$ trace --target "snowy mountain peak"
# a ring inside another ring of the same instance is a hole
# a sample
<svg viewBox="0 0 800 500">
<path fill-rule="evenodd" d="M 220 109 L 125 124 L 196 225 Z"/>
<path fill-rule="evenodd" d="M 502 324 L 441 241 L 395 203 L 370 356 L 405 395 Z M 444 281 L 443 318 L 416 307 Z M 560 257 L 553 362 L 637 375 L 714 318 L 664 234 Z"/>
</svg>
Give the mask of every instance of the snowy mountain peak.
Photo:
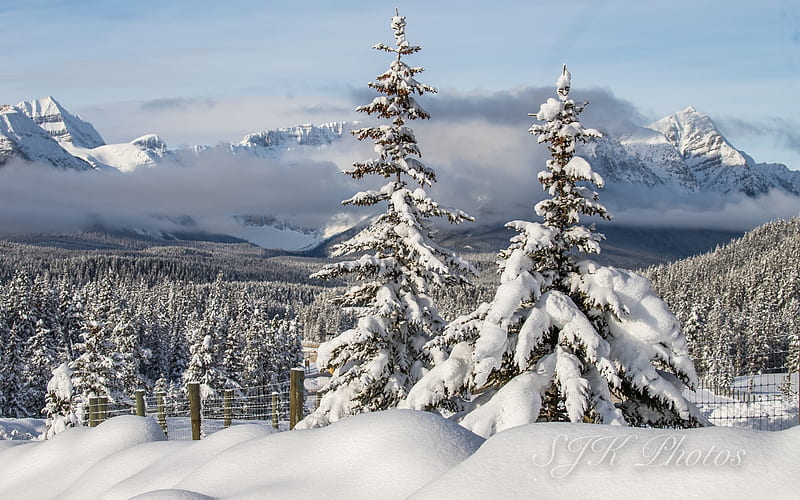
<svg viewBox="0 0 800 500">
<path fill-rule="evenodd" d="M 131 141 L 131 144 L 143 150 L 151 150 L 163 153 L 167 151 L 167 145 L 157 134 L 147 134 Z"/>
<path fill-rule="evenodd" d="M 20 102 L 16 107 L 29 117 L 38 125 L 58 141 L 71 143 L 78 147 L 91 149 L 105 144 L 104 140 L 91 124 L 70 113 L 50 95 L 37 100 Z"/>
<path fill-rule="evenodd" d="M 29 161 L 39 162 L 63 169 L 88 170 L 93 169 L 88 163 L 70 154 L 38 124 L 18 108 L 10 106 L 3 106 L 0 110 L 0 165 L 6 163 L 10 158 L 14 157 Z"/>
<path fill-rule="evenodd" d="M 347 122 L 332 122 L 319 125 L 305 124 L 292 127 L 281 128 L 274 130 L 266 130 L 245 136 L 238 146 L 249 147 L 290 147 L 294 145 L 325 146 L 341 138 L 347 127 Z"/>
<path fill-rule="evenodd" d="M 800 195 L 800 172 L 792 171 L 783 165 L 767 165 L 758 163 L 745 153 L 735 148 L 719 130 L 710 118 L 690 106 L 683 110 L 672 114 L 655 122 L 647 127 L 660 133 L 675 150 L 680 157 L 691 177 L 700 189 L 725 193 L 741 192 L 749 196 L 765 194 L 773 188 L 796 195 Z"/>
<path fill-rule="evenodd" d="M 734 148 L 726 138 L 720 133 L 711 119 L 690 106 L 683 110 L 668 116 L 650 125 L 650 128 L 662 133 L 678 150 L 689 163 L 702 167 L 702 164 L 712 159 L 721 161 L 723 165 L 737 167 L 747 164 L 747 159 L 741 152 Z"/>
</svg>

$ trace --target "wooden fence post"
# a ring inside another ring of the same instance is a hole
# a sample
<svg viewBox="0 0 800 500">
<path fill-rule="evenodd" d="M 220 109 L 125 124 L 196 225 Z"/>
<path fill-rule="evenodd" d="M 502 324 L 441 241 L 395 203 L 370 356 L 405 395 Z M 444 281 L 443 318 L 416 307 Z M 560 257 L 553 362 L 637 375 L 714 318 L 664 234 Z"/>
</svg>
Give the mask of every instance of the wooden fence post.
<svg viewBox="0 0 800 500">
<path fill-rule="evenodd" d="M 98 424 L 103 422 L 107 420 L 108 416 L 108 398 L 105 396 L 101 396 L 98 400 L 98 409 L 99 413 L 98 418 Z"/>
<path fill-rule="evenodd" d="M 224 391 L 223 408 L 224 428 L 230 427 L 232 422 L 232 411 L 233 389 L 225 389 Z"/>
<path fill-rule="evenodd" d="M 168 431 L 166 418 L 165 405 L 165 392 L 157 392 L 156 395 L 157 417 L 158 422 L 164 432 L 165 436 L 168 436 Z"/>
<path fill-rule="evenodd" d="M 145 391 L 141 389 L 135 390 L 136 411 L 136 415 L 142 417 L 146 416 L 145 402 L 144 397 Z"/>
<path fill-rule="evenodd" d="M 191 425 L 192 429 L 192 440 L 200 440 L 201 432 L 201 415 L 200 386 L 199 382 L 191 382 L 187 384 L 189 400 Z"/>
<path fill-rule="evenodd" d="M 272 392 L 271 407 L 272 405 L 272 424 L 273 428 L 277 429 L 279 420 L 279 410 L 278 406 L 279 398 L 279 392 Z"/>
<path fill-rule="evenodd" d="M 99 413 L 98 402 L 98 397 L 89 397 L 88 414 L 89 427 L 96 427 Z"/>
<path fill-rule="evenodd" d="M 290 372 L 290 430 L 294 428 L 297 423 L 303 418 L 304 390 L 304 368 L 292 368 Z"/>
</svg>

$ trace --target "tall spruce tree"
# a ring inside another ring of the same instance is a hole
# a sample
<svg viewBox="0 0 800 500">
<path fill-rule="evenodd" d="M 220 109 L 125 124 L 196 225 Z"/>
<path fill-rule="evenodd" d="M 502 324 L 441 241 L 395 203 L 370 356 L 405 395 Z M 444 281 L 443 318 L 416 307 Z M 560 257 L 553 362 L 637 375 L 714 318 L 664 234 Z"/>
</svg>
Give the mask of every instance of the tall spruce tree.
<svg viewBox="0 0 800 500">
<path fill-rule="evenodd" d="M 89 397 L 106 397 L 112 400 L 119 391 L 118 378 L 117 347 L 114 331 L 119 319 L 120 311 L 119 300 L 115 293 L 114 280 L 113 275 L 106 275 L 98 282 L 88 284 L 85 288 L 87 304 L 80 331 L 80 342 L 74 345 L 75 359 L 68 364 L 72 379 L 73 388 L 79 400 L 79 414 L 87 410 Z"/>
<path fill-rule="evenodd" d="M 428 196 L 424 189 L 436 181 L 435 172 L 420 161 L 421 155 L 414 133 L 406 124 L 410 120 L 429 118 L 429 114 L 418 104 L 414 96 L 436 91 L 431 87 L 414 79 L 424 68 L 409 66 L 402 58 L 420 51 L 420 47 L 409 43 L 405 35 L 406 19 L 398 14 L 390 20 L 396 45 L 377 44 L 372 48 L 395 55 L 389 69 L 367 85 L 380 93 L 371 103 L 357 108 L 359 112 L 375 115 L 389 123 L 352 131 L 359 140 L 373 139 L 377 157 L 354 164 L 354 168 L 346 173 L 357 180 L 372 174 L 388 180 L 380 190 L 363 191 L 344 201 L 345 205 L 371 206 L 386 202 L 386 210 L 357 235 L 336 247 L 336 255 L 362 255 L 356 259 L 327 266 L 312 277 L 328 279 L 354 273 L 359 282 L 335 301 L 342 306 L 364 308 L 356 326 L 320 346 L 318 362 L 322 367 L 333 371 L 333 377 L 324 390 L 319 409 L 304 420 L 301 426 L 321 426 L 352 414 L 395 407 L 424 372 L 427 363 L 421 348 L 430 338 L 439 334 L 444 324 L 430 295 L 431 287 L 465 285 L 473 269 L 465 260 L 435 242 L 429 218 L 444 217 L 454 224 L 473 219 L 463 212 L 446 210 Z M 409 187 L 409 180 L 420 187 Z"/>
<path fill-rule="evenodd" d="M 581 216 L 610 217 L 590 185 L 601 187 L 603 182 L 585 159 L 575 155 L 575 145 L 600 134 L 579 124 L 578 116 L 586 104 L 577 104 L 569 98 L 571 77 L 565 66 L 557 82 L 557 98 L 549 98 L 535 115 L 542 122 L 529 130 L 548 146 L 551 158 L 537 178 L 550 196 L 534 206 L 543 222 L 513 221 L 506 225 L 518 231 L 508 248 L 500 254 L 500 284 L 492 302 L 481 304 L 477 310 L 452 322 L 441 337 L 428 344 L 428 348 L 443 348 L 450 354 L 413 387 L 403 407 L 439 410 L 480 435 L 488 436 L 503 429 L 540 420 L 591 421 L 613 424 L 637 424 L 683 426 L 696 424 L 699 415 L 681 394 L 685 384 L 693 385 L 696 377 L 677 319 L 653 292 L 648 280 L 631 272 L 595 264 L 583 255 L 599 252 L 602 236 L 580 222 Z"/>
</svg>

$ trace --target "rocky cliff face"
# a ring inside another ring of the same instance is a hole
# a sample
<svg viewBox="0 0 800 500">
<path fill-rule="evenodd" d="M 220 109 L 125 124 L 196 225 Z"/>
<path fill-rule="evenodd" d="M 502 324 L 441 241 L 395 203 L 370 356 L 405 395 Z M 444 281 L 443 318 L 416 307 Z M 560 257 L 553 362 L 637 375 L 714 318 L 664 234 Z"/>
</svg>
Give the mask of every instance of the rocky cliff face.
<svg viewBox="0 0 800 500">
<path fill-rule="evenodd" d="M 583 147 L 579 153 L 588 158 L 593 167 L 608 183 L 622 183 L 652 187 L 663 185 L 672 185 L 689 192 L 704 191 L 722 193 L 740 192 L 752 197 L 764 194 L 773 189 L 800 196 L 800 172 L 789 170 L 785 165 L 758 163 L 745 153 L 735 148 L 719 131 L 710 118 L 689 107 L 624 137 L 605 137 Z"/>
<path fill-rule="evenodd" d="M 48 96 L 34 101 L 19 102 L 16 107 L 55 139 L 60 142 L 66 142 L 71 143 L 77 147 L 91 149 L 105 144 L 101 136 L 91 124 L 70 113 L 53 98 Z"/>
<path fill-rule="evenodd" d="M 40 163 L 61 169 L 92 170 L 92 166 L 83 160 L 70 154 L 49 134 L 29 117 L 15 107 L 5 105 L 0 108 L 0 166 L 13 158 Z"/>
</svg>

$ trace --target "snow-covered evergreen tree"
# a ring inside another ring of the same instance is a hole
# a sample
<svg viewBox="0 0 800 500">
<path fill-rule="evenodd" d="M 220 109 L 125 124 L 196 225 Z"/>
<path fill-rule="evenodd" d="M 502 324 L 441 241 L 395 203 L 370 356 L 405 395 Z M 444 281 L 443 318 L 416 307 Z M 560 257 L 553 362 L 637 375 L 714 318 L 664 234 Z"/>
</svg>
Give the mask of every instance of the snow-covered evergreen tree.
<svg viewBox="0 0 800 500">
<path fill-rule="evenodd" d="M 272 378 L 271 348 L 274 344 L 274 339 L 266 312 L 266 306 L 262 301 L 253 306 L 244 331 L 242 358 L 243 366 L 243 378 L 248 381 L 250 385 L 261 386 L 269 384 Z"/>
<path fill-rule="evenodd" d="M 128 398 L 132 398 L 136 390 L 145 387 L 145 381 L 140 369 L 144 356 L 141 345 L 137 318 L 132 317 L 127 309 L 123 309 L 116 317 L 112 331 L 112 341 L 114 345 L 114 371 L 115 375 L 114 390 Z"/>
<path fill-rule="evenodd" d="M 75 359 L 78 355 L 75 351 L 75 345 L 81 342 L 79 336 L 85 320 L 85 306 L 86 298 L 82 288 L 76 287 L 63 278 L 59 283 L 59 308 L 60 328 L 62 335 L 63 348 L 64 352 L 62 355 L 65 361 L 69 361 Z"/>
<path fill-rule="evenodd" d="M 41 408 L 34 408 L 26 373 L 29 355 L 28 344 L 29 340 L 35 336 L 37 319 L 34 315 L 32 291 L 32 280 L 26 272 L 19 272 L 14 277 L 9 285 L 6 298 L 2 308 L 6 310 L 6 322 L 8 329 L 4 343 L 0 348 L 4 365 L 2 369 L 3 373 L 3 384 L 0 388 L 0 392 L 4 393 L 5 407 L 0 412 L 6 416 L 16 418 L 38 416 Z"/>
<path fill-rule="evenodd" d="M 113 400 L 113 393 L 118 392 L 117 375 L 117 346 L 114 336 L 114 328 L 119 316 L 119 307 L 114 293 L 112 280 L 110 276 L 97 283 L 88 284 L 86 294 L 88 302 L 80 335 L 80 342 L 74 345 L 74 351 L 77 357 L 67 365 L 71 371 L 72 383 L 75 393 L 80 398 L 78 412 L 85 411 L 88 406 L 88 400 L 92 397 L 106 397 Z"/>
<path fill-rule="evenodd" d="M 290 376 L 290 369 L 303 366 L 302 335 L 302 327 L 287 313 L 287 317 L 282 318 L 278 317 L 274 317 L 271 322 L 271 327 L 273 331 L 274 340 L 270 356 L 272 363 L 272 372 L 277 380 L 288 380 Z"/>
<path fill-rule="evenodd" d="M 190 355 L 188 364 L 183 376 L 184 383 L 199 382 L 202 399 L 216 397 L 219 391 L 224 388 L 226 378 L 222 364 L 221 342 L 225 337 L 221 334 L 223 327 L 220 317 L 211 308 L 201 320 L 192 321 L 189 327 L 189 349 Z"/>
<path fill-rule="evenodd" d="M 339 245 L 336 255 L 362 255 L 356 259 L 327 266 L 312 277 L 327 279 L 353 273 L 360 282 L 337 299 L 336 304 L 364 309 L 355 327 L 320 346 L 318 362 L 323 368 L 333 370 L 333 377 L 325 389 L 319 409 L 304 420 L 301 426 L 321 426 L 352 414 L 395 407 L 425 370 L 426 360 L 421 348 L 431 337 L 439 334 L 444 324 L 430 295 L 431 287 L 454 286 L 468 283 L 467 277 L 473 270 L 465 260 L 435 242 L 429 219 L 442 216 L 455 224 L 472 218 L 461 212 L 444 209 L 423 190 L 436 180 L 434 171 L 420 161 L 421 154 L 413 131 L 406 125 L 409 120 L 429 118 L 429 114 L 418 104 L 414 96 L 436 91 L 433 87 L 418 82 L 415 78 L 424 68 L 408 66 L 402 58 L 420 51 L 420 47 L 409 43 L 405 35 L 406 19 L 398 14 L 390 20 L 396 45 L 377 44 L 373 48 L 395 55 L 388 70 L 368 85 L 382 95 L 356 110 L 388 120 L 388 124 L 363 128 L 352 132 L 360 140 L 373 139 L 377 157 L 356 164 L 347 174 L 358 180 L 372 174 L 388 180 L 380 190 L 363 191 L 344 201 L 347 205 L 370 206 L 385 202 L 387 209 L 355 237 Z M 408 179 L 420 187 L 409 187 Z"/>
<path fill-rule="evenodd" d="M 54 289 L 50 286 L 48 276 L 40 275 L 33 280 L 33 301 L 32 310 L 36 321 L 34 335 L 27 339 L 27 347 L 28 357 L 25 369 L 25 382 L 27 386 L 27 407 L 31 415 L 37 414 L 44 406 L 47 392 L 47 385 L 52 375 L 52 370 L 58 365 L 59 358 L 63 357 L 61 342 L 63 338 L 60 329 L 60 320 L 58 316 L 58 296 Z"/>
<path fill-rule="evenodd" d="M 46 403 L 43 411 L 47 419 L 47 425 L 45 435 L 47 439 L 68 428 L 80 425 L 80 421 L 73 403 L 73 396 L 72 373 L 67 363 L 63 363 L 56 368 L 52 370 L 52 376 L 46 387 L 47 392 Z"/>
<path fill-rule="evenodd" d="M 3 309 L 2 301 L 0 301 L 0 346 L 5 346 L 8 342 L 10 331 L 6 319 L 6 313 Z M 0 416 L 5 416 L 6 399 L 6 377 L 4 369 L 0 369 Z M 5 349 L 0 348 L 0 367 L 6 366 Z"/>
<path fill-rule="evenodd" d="M 441 337 L 428 344 L 429 349 L 445 349 L 450 354 L 415 384 L 403 406 L 418 409 L 438 409 L 477 433 L 487 437 L 503 429 L 540 420 L 591 421 L 617 425 L 636 424 L 681 426 L 696 425 L 698 414 L 682 395 L 683 384 L 694 385 L 696 376 L 679 323 L 645 278 L 629 271 L 597 265 L 582 255 L 599 252 L 602 236 L 581 223 L 581 216 L 610 217 L 590 185 L 602 186 L 603 182 L 585 159 L 575 155 L 575 145 L 600 134 L 579 124 L 578 116 L 585 106 L 568 98 L 572 79 L 565 66 L 557 82 L 557 96 L 542 104 L 536 118 L 545 123 L 530 127 L 541 143 L 547 143 L 551 158 L 537 178 L 550 196 L 536 205 L 534 210 L 545 222 L 511 221 L 507 226 L 518 231 L 507 250 L 500 253 L 500 284 L 492 302 L 481 304 L 475 311 L 452 322 Z"/>
</svg>

